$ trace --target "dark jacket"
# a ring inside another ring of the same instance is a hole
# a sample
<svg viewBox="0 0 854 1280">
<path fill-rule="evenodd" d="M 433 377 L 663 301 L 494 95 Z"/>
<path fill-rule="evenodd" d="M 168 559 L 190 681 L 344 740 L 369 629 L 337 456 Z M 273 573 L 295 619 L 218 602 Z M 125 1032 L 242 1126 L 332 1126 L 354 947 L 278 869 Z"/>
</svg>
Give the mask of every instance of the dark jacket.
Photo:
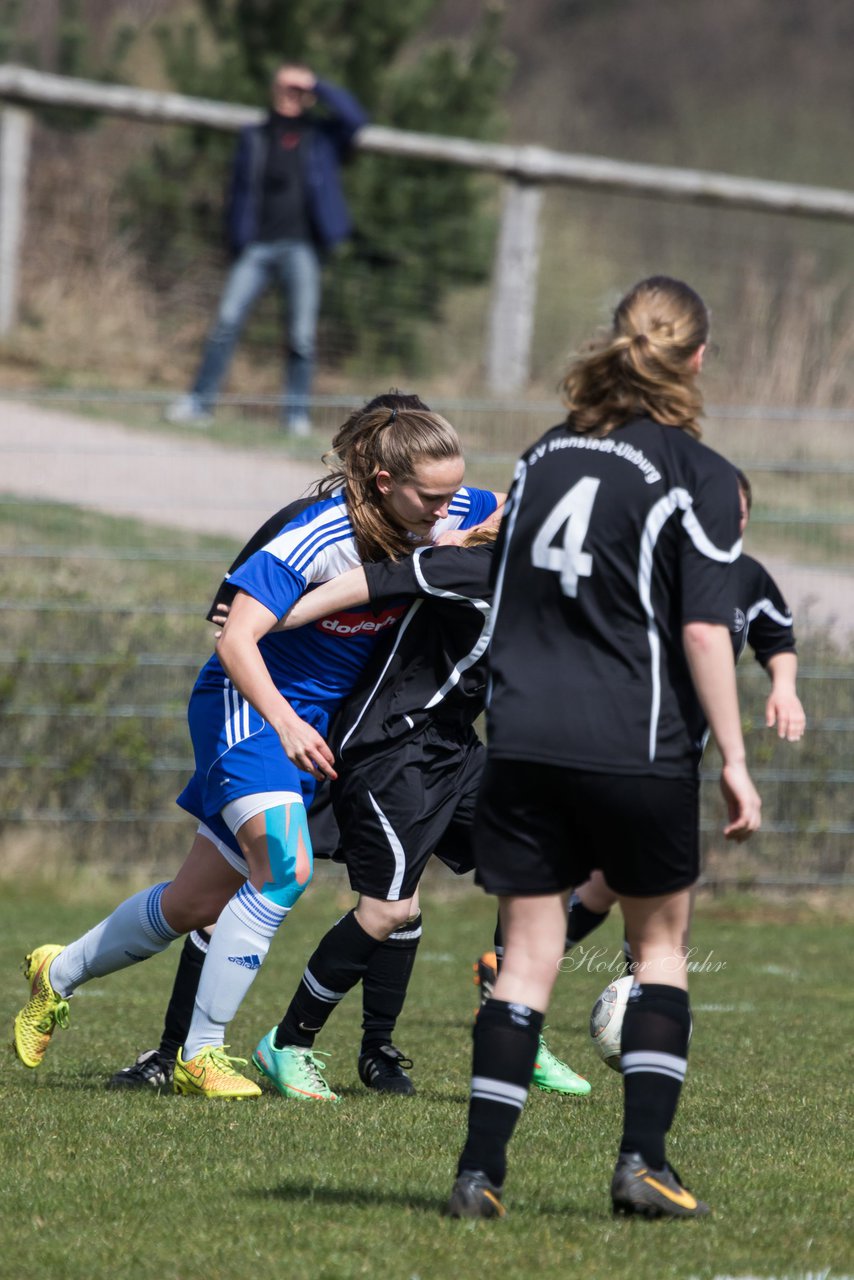
<svg viewBox="0 0 854 1280">
<path fill-rule="evenodd" d="M 308 114 L 309 127 L 303 152 L 305 186 L 309 217 L 317 246 L 322 250 L 330 249 L 350 234 L 352 225 L 340 182 L 340 165 L 349 153 L 354 135 L 369 119 L 355 98 L 346 91 L 324 81 L 317 81 L 314 91 L 319 101 L 330 110 L 328 116 Z M 227 226 L 229 242 L 233 252 L 238 255 L 257 235 L 260 200 L 269 135 L 269 119 L 262 124 L 249 126 L 241 130 L 235 155 L 227 206 Z"/>
</svg>

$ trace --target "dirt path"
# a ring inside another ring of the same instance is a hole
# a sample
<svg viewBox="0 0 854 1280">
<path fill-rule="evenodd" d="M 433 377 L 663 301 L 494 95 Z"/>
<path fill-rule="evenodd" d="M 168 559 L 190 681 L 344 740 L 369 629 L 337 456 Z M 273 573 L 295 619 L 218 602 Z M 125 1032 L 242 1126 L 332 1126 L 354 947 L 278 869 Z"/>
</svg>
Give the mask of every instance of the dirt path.
<svg viewBox="0 0 854 1280">
<path fill-rule="evenodd" d="M 198 439 L 129 429 L 121 425 L 16 402 L 0 401 L 0 492 L 50 501 L 71 503 L 113 515 L 137 517 L 151 523 L 244 539 L 278 508 L 299 496 L 323 472 L 318 458 L 317 466 L 288 459 L 281 451 L 245 450 L 215 443 L 200 435 Z"/>
<path fill-rule="evenodd" d="M 201 433 L 197 439 L 129 429 L 121 425 L 23 403 L 0 401 L 0 492 L 46 500 L 72 503 L 113 515 L 132 516 L 156 524 L 245 539 L 278 507 L 300 496 L 322 471 L 321 466 L 290 460 L 281 451 L 240 449 L 211 442 Z M 854 635 L 854 573 L 799 565 L 773 558 L 764 559 L 798 617 L 831 629 L 840 641 Z"/>
</svg>

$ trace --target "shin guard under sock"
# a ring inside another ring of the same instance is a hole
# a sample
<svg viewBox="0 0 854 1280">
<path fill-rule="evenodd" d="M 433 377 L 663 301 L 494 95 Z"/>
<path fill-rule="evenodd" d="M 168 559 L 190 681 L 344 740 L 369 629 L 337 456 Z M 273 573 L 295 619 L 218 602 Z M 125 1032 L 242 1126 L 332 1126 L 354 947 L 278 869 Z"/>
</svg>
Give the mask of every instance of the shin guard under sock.
<svg viewBox="0 0 854 1280">
<path fill-rule="evenodd" d="M 161 909 L 160 901 L 168 881 L 133 895 L 123 902 L 107 917 L 81 937 L 64 948 L 51 964 L 49 978 L 54 990 L 63 997 L 71 995 L 76 988 L 94 977 L 102 977 L 130 966 L 161 952 L 179 935 L 168 924 Z"/>
<path fill-rule="evenodd" d="M 408 921 L 385 940 L 371 956 L 363 981 L 363 1032 L 361 1054 L 369 1053 L 383 1045 L 392 1043 L 397 1022 L 405 1002 L 408 986 L 422 934 L 422 917 L 420 913 L 415 918 Z"/>
<path fill-rule="evenodd" d="M 526 1099 L 532 1077 L 544 1015 L 518 1003 L 509 1003 L 490 998 L 480 1009 L 474 1028 L 473 1066 L 467 1140 L 459 1161 L 458 1173 L 468 1170 L 482 1170 L 495 1186 L 502 1186 L 506 1170 L 506 1149 Z"/>
<path fill-rule="evenodd" d="M 665 1162 L 665 1137 L 673 1121 L 686 1071 L 691 1019 L 687 992 L 665 984 L 644 984 L 633 988 L 626 1010 L 622 1031 L 621 1068 L 624 1080 L 624 1128 L 620 1151 L 638 1151 L 653 1168 L 661 1168 Z"/>
<path fill-rule="evenodd" d="M 290 910 L 273 901 L 247 881 L 227 904 L 220 915 L 204 961 L 191 1022 L 182 1056 L 188 1062 L 204 1047 L 220 1047 L 224 1043 L 226 1027 L 234 1016 L 267 955 L 272 938 Z"/>
<path fill-rule="evenodd" d="M 286 1013 L 275 1033 L 274 1044 L 280 1049 L 288 1045 L 311 1047 L 316 1036 L 340 1001 L 363 977 L 373 954 L 382 944 L 363 929 L 356 918 L 355 911 L 351 910 L 326 933 L 310 959 Z"/>
</svg>

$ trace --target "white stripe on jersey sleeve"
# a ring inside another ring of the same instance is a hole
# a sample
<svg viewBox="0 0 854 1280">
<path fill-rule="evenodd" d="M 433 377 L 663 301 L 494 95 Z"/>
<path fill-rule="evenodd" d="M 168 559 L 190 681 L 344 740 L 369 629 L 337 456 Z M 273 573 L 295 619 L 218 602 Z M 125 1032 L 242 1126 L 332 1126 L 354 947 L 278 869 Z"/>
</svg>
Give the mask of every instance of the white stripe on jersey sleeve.
<svg viewBox="0 0 854 1280">
<path fill-rule="evenodd" d="M 746 621 L 748 625 L 762 612 L 779 626 L 789 629 L 793 624 L 793 613 L 782 614 L 777 610 L 770 599 L 763 598 L 749 607 L 746 617 Z"/>
<path fill-rule="evenodd" d="M 306 522 L 288 526 L 261 549 L 275 557 L 309 583 L 325 581 L 360 564 L 351 522 L 342 496 L 333 499 Z"/>
<path fill-rule="evenodd" d="M 658 539 L 668 519 L 678 510 L 683 510 L 682 524 L 695 547 L 701 554 L 720 563 L 733 562 L 741 555 L 742 543 L 740 537 L 729 550 L 719 548 L 712 543 L 693 511 L 693 497 L 685 488 L 677 487 L 671 490 L 654 505 L 648 514 L 641 537 L 638 572 L 638 590 L 647 619 L 647 631 L 650 650 L 651 682 L 652 689 L 650 714 L 649 753 L 650 763 L 655 759 L 658 721 L 660 713 L 660 642 L 651 599 L 651 589 L 654 554 Z"/>
<path fill-rule="evenodd" d="M 675 490 L 671 492 L 683 495 L 688 504 L 686 510 L 681 500 L 679 504 L 685 511 L 682 521 L 684 527 L 696 549 L 708 558 L 725 563 L 732 563 L 741 556 L 742 546 L 742 540 L 740 536 L 729 550 L 716 547 L 708 537 L 701 525 L 693 509 L 693 500 L 686 490 Z"/>
<path fill-rule="evenodd" d="M 483 654 L 488 646 L 490 637 L 490 604 L 486 601 L 446 589 L 442 589 L 432 586 L 425 577 L 420 562 L 425 547 L 414 553 L 413 568 L 417 581 L 425 593 L 439 598 L 455 600 L 468 603 L 481 612 L 483 619 L 481 632 L 473 648 L 456 664 L 443 684 L 426 704 L 425 710 L 431 709 L 443 701 L 459 681 L 463 673 L 475 664 Z"/>
</svg>

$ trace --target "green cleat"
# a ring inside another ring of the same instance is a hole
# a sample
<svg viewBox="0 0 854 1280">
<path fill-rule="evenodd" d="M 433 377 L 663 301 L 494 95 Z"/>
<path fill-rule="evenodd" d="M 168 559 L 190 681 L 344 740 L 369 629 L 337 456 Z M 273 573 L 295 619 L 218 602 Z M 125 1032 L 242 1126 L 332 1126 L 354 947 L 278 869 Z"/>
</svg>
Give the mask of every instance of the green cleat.
<svg viewBox="0 0 854 1280">
<path fill-rule="evenodd" d="M 574 1096 L 587 1096 L 591 1091 L 591 1085 L 587 1080 L 576 1073 L 552 1053 L 541 1035 L 539 1042 L 537 1057 L 534 1068 L 532 1082 L 539 1090 Z"/>
<path fill-rule="evenodd" d="M 56 993 L 49 982 L 49 971 L 51 963 L 65 947 L 57 944 L 46 944 L 37 948 L 25 958 L 23 969 L 26 980 L 31 983 L 31 994 L 27 1003 L 14 1019 L 13 1049 L 24 1066 L 33 1069 L 41 1064 L 55 1027 L 67 1028 L 69 1020 L 69 1008 L 67 1000 Z"/>
<path fill-rule="evenodd" d="M 275 1026 L 259 1043 L 252 1056 L 252 1061 L 258 1071 L 268 1079 L 283 1096 L 321 1101 L 338 1102 L 338 1097 L 329 1087 L 321 1072 L 321 1064 L 312 1049 L 290 1045 L 280 1049 L 275 1046 Z"/>
<path fill-rule="evenodd" d="M 206 1046 L 192 1058 L 185 1061 L 180 1050 L 175 1063 L 172 1084 L 174 1094 L 209 1098 L 238 1099 L 261 1096 L 261 1091 L 257 1084 L 241 1075 L 232 1064 L 245 1065 L 246 1059 L 229 1057 L 224 1050 L 229 1046 Z"/>
</svg>

